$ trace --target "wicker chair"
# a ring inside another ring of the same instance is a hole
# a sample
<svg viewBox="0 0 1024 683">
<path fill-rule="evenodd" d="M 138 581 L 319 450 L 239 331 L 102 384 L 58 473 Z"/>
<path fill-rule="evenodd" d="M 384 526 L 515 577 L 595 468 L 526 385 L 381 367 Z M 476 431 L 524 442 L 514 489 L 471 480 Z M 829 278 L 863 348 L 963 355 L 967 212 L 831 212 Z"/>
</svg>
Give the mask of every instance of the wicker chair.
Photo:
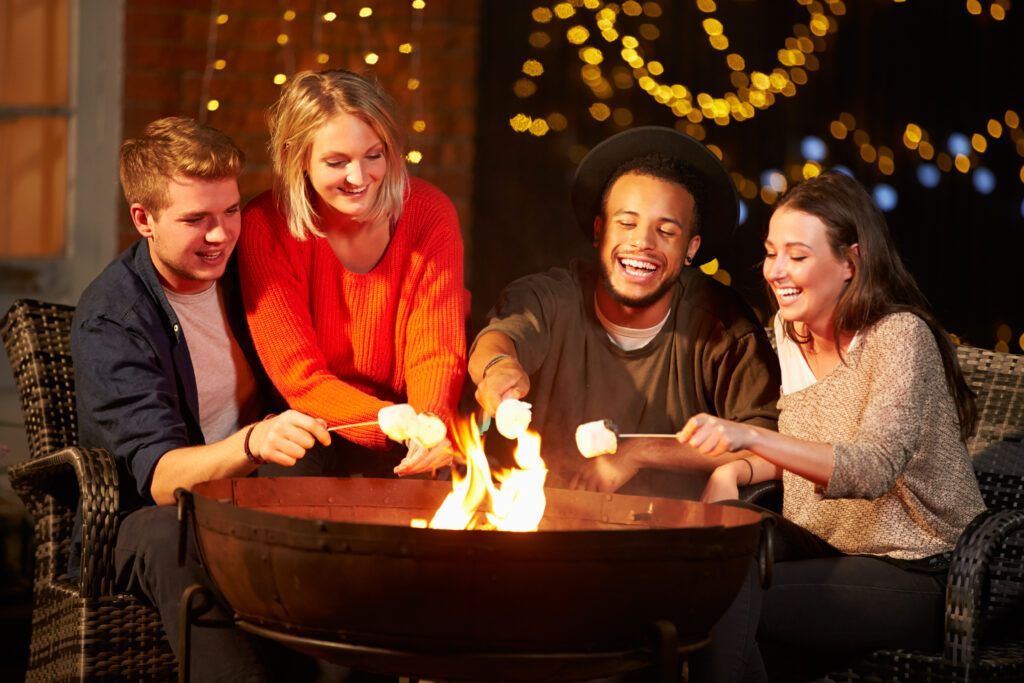
<svg viewBox="0 0 1024 683">
<path fill-rule="evenodd" d="M 156 610 L 131 595 L 114 593 L 113 549 L 118 525 L 118 477 L 113 456 L 103 449 L 78 449 L 73 370 L 70 349 L 72 307 L 19 299 L 0 322 L 0 332 L 9 357 L 23 410 L 31 459 L 10 468 L 11 483 L 35 520 L 36 552 L 32 631 L 27 681 L 106 680 L 174 680 L 177 668 Z M 83 513 L 83 543 L 80 581 L 72 583 L 67 575 L 68 555 L 76 509 L 80 499 Z"/>
<path fill-rule="evenodd" d="M 904 681 L 920 683 L 1024 681 L 1024 357 L 966 346 L 959 346 L 958 357 L 968 383 L 977 394 L 980 422 L 976 433 L 967 444 L 988 510 L 977 517 L 961 535 L 953 554 L 947 585 L 943 650 L 939 652 L 879 651 L 824 679 L 830 681 Z M 744 492 L 744 499 L 760 503 L 781 498 L 781 486 L 757 485 Z"/>
</svg>

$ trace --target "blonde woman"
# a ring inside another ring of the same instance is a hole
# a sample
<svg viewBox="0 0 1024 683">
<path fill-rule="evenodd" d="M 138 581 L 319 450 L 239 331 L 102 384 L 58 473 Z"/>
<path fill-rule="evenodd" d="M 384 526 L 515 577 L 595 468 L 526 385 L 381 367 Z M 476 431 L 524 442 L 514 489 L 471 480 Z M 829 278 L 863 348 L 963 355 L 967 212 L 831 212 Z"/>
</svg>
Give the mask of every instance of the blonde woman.
<svg viewBox="0 0 1024 683">
<path fill-rule="evenodd" d="M 374 421 L 380 408 L 395 402 L 409 402 L 419 411 L 430 411 L 447 420 L 453 415 L 465 372 L 463 248 L 457 215 L 448 197 L 427 182 L 407 176 L 403 155 L 403 143 L 393 101 L 376 83 L 349 71 L 333 71 L 297 73 L 270 111 L 270 149 L 274 170 L 274 189 L 255 198 L 244 211 L 239 251 L 246 312 L 257 351 L 272 381 L 291 406 L 335 425 Z M 451 452 L 448 440 L 429 450 L 413 445 L 403 459 L 380 453 L 393 446 L 375 425 L 339 431 L 345 440 L 342 468 L 379 476 L 391 470 L 400 475 L 414 474 L 449 464 Z"/>
</svg>

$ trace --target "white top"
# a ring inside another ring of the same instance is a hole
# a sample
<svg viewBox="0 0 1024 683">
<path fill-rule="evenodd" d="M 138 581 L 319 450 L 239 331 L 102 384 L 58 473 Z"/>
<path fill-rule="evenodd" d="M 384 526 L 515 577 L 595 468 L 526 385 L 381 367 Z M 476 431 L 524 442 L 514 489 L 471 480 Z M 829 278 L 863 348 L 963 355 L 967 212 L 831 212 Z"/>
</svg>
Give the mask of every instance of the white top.
<svg viewBox="0 0 1024 683">
<path fill-rule="evenodd" d="M 197 385 L 200 425 L 207 445 L 222 440 L 256 418 L 256 385 L 255 378 L 242 350 L 235 339 L 229 324 L 220 287 L 215 284 L 202 292 L 191 294 L 179 294 L 163 288 L 167 298 L 178 318 L 186 339 Z"/>
<path fill-rule="evenodd" d="M 782 378 L 781 395 L 791 394 L 802 390 L 816 383 L 817 379 L 806 360 L 798 344 L 786 335 L 782 318 L 777 313 L 774 317 L 774 333 Z M 845 352 L 852 351 L 858 342 L 861 333 L 857 333 L 853 338 Z"/>
<path fill-rule="evenodd" d="M 624 350 L 630 351 L 642 348 L 652 341 L 665 325 L 671 312 L 671 308 L 660 322 L 651 327 L 639 329 L 617 325 L 606 318 L 603 314 L 597 302 L 596 293 L 595 294 L 594 304 L 597 317 L 609 338 L 615 345 Z"/>
</svg>

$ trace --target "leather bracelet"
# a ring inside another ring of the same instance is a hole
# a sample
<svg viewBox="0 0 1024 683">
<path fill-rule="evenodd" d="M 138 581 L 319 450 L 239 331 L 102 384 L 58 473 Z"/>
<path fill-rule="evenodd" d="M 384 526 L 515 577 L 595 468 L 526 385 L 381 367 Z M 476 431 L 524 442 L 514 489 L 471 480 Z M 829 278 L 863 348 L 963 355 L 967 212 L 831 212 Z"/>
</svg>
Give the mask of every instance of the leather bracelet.
<svg viewBox="0 0 1024 683">
<path fill-rule="evenodd" d="M 265 463 L 265 460 L 251 451 L 250 444 L 250 439 L 253 432 L 258 423 L 253 423 L 247 430 L 244 441 L 244 452 L 249 462 L 256 465 L 261 465 Z"/>
<path fill-rule="evenodd" d="M 485 379 L 487 371 L 495 365 L 503 360 L 512 358 L 512 356 L 508 354 L 497 354 L 488 361 L 485 365 L 481 374 L 481 380 Z"/>
<path fill-rule="evenodd" d="M 753 475 L 753 468 L 751 463 L 748 458 L 741 458 L 741 460 L 745 462 L 748 466 L 749 471 L 749 475 L 747 483 L 741 486 L 748 486 L 752 483 Z"/>
<path fill-rule="evenodd" d="M 266 463 L 266 460 L 252 451 L 250 445 L 250 439 L 253 432 L 258 423 L 253 423 L 247 430 L 244 441 L 244 452 L 250 463 L 257 465 L 261 465 Z M 265 421 L 275 416 L 275 413 L 270 413 L 262 419 Z"/>
</svg>

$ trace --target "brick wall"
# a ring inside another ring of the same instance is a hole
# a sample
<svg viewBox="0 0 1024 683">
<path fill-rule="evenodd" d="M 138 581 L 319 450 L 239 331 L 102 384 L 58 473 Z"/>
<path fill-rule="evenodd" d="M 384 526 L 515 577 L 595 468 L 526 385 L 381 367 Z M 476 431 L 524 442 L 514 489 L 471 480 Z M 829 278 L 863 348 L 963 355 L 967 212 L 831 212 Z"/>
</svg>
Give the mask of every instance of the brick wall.
<svg viewBox="0 0 1024 683">
<path fill-rule="evenodd" d="M 279 88 L 272 80 L 277 73 L 288 75 L 302 69 L 345 68 L 375 76 L 396 99 L 406 123 L 409 147 L 423 152 L 423 160 L 409 171 L 438 185 L 455 201 L 466 237 L 470 226 L 478 59 L 479 0 L 427 0 L 423 10 L 415 10 L 408 0 L 176 0 L 125 0 L 125 34 L 124 136 L 135 136 L 150 120 L 169 115 L 205 116 L 206 121 L 230 134 L 247 153 L 249 164 L 241 182 L 243 198 L 248 199 L 272 184 L 267 152 L 266 108 L 276 99 Z M 119 240 L 123 248 L 137 237 L 124 211 Z M 224 68 L 212 71 L 204 98 L 204 73 L 210 60 L 224 59 Z M 369 67 L 363 59 L 368 51 L 380 55 L 377 64 Z M 217 99 L 220 107 L 212 112 L 205 107 L 207 98 Z M 415 119 L 427 123 L 423 133 L 411 129 Z M 405 54 L 398 50 L 402 43 L 412 43 L 413 53 Z M 358 17 L 363 6 L 374 10 L 368 18 Z M 420 79 L 416 90 L 407 87 L 410 78 Z M 316 61 L 319 54 L 329 55 L 323 67 Z M 336 13 L 334 21 L 323 21 L 326 12 Z M 281 34 L 289 36 L 284 46 L 277 41 Z M 228 16 L 223 24 L 215 20 L 220 13 Z M 217 33 L 211 41 L 211 26 Z"/>
</svg>

